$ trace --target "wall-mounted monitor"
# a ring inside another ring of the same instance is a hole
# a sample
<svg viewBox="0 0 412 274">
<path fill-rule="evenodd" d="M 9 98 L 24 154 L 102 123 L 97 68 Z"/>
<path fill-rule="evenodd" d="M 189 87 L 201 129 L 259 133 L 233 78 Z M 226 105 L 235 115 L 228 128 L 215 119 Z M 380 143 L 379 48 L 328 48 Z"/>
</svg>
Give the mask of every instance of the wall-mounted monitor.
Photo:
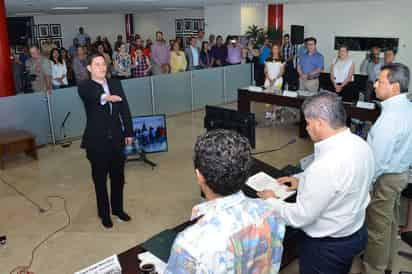
<svg viewBox="0 0 412 274">
<path fill-rule="evenodd" d="M 350 51 L 368 51 L 372 46 L 377 46 L 383 50 L 388 49 L 393 49 L 397 53 L 399 42 L 399 38 L 387 38 L 367 37 L 363 37 L 341 36 L 335 36 L 335 42 L 334 47 L 336 51 L 340 45 L 344 44 L 348 46 Z"/>
</svg>

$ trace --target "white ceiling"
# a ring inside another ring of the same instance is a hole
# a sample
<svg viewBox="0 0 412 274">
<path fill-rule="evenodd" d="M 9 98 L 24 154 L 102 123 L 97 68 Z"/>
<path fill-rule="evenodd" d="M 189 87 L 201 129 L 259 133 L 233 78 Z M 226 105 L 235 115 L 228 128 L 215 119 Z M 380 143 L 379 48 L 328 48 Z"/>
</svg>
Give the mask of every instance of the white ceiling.
<svg viewBox="0 0 412 274">
<path fill-rule="evenodd" d="M 183 9 L 201 8 L 207 5 L 239 3 L 297 3 L 324 2 L 361 1 L 366 1 L 364 0 L 5 0 L 8 15 L 11 16 L 15 15 L 20 16 L 29 15 L 52 14 L 94 13 L 134 13 L 144 11 Z M 56 7 L 88 7 L 88 10 L 52 10 Z"/>
</svg>

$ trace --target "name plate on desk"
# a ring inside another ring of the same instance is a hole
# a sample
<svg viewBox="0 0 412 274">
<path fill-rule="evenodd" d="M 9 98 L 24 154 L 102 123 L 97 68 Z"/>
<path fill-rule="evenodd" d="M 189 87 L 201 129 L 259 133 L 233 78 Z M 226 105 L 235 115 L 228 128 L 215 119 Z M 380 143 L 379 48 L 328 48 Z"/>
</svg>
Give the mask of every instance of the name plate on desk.
<svg viewBox="0 0 412 274">
<path fill-rule="evenodd" d="M 358 101 L 356 105 L 356 107 L 365 109 L 369 109 L 371 110 L 375 109 L 375 104 L 373 103 L 368 102 Z"/>
<path fill-rule="evenodd" d="M 74 273 L 75 274 L 108 274 L 106 273 L 115 274 L 122 274 L 122 270 L 117 255 L 113 255 L 113 256 L 107 258 L 95 264 L 84 269 Z"/>
<path fill-rule="evenodd" d="M 294 98 L 297 98 L 298 97 L 298 93 L 297 92 L 285 90 L 283 93 L 283 96 Z"/>
<path fill-rule="evenodd" d="M 254 92 L 263 92 L 263 91 L 262 87 L 254 86 L 250 86 L 246 89 L 249 91 Z"/>
</svg>

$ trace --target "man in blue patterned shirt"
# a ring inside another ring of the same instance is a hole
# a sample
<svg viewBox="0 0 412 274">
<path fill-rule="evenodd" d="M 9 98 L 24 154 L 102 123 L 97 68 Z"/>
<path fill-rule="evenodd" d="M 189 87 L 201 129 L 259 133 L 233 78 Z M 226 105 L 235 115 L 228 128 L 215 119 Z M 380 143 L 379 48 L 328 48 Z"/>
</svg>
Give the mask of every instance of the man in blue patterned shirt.
<svg viewBox="0 0 412 274">
<path fill-rule="evenodd" d="M 278 273 L 280 266 L 283 248 L 282 243 L 285 231 L 285 225 L 281 220 L 275 217 L 269 205 L 262 200 L 248 198 L 242 193 L 241 189 L 248 177 L 250 167 L 252 162 L 250 145 L 247 139 L 234 132 L 225 130 L 215 130 L 207 133 L 199 137 L 194 147 L 194 163 L 197 180 L 208 201 L 194 207 L 192 214 L 192 219 L 200 218 L 195 224 L 179 234 L 174 243 L 168 265 L 165 273 L 197 273 L 223 273 L 227 274 L 234 273 Z"/>
</svg>

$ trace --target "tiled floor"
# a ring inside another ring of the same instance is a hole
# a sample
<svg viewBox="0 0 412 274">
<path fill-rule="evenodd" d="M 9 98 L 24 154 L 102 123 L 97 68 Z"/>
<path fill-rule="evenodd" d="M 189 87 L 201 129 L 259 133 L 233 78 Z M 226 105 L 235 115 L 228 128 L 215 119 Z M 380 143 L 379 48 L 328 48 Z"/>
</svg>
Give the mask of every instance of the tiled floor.
<svg viewBox="0 0 412 274">
<path fill-rule="evenodd" d="M 192 148 L 196 136 L 203 132 L 203 111 L 175 116 L 168 119 L 169 153 L 148 155 L 150 159 L 158 163 L 158 167 L 154 170 L 140 163 L 128 163 L 126 169 L 125 205 L 128 212 L 134 219 L 129 223 L 116 223 L 111 231 L 103 229 L 96 215 L 94 192 L 90 174 L 90 168 L 83 151 L 79 147 L 79 142 L 75 142 L 70 148 L 62 148 L 58 146 L 50 146 L 40 149 L 38 163 L 24 156 L 15 157 L 6 163 L 6 169 L 0 172 L 0 176 L 19 189 L 43 207 L 48 207 L 45 197 L 49 195 L 59 195 L 65 197 L 71 217 L 71 223 L 69 227 L 53 237 L 38 249 L 31 269 L 36 274 L 72 273 L 113 254 L 122 252 L 166 228 L 172 227 L 184 221 L 189 217 L 191 209 L 199 200 L 199 190 L 194 178 L 192 162 Z M 42 214 L 32 205 L 4 185 L 0 183 L 0 235 L 6 234 L 8 238 L 8 245 L 0 250 L 0 274 L 9 273 L 11 269 L 19 265 L 25 265 L 29 263 L 32 248 L 50 233 L 63 225 L 67 221 L 61 200 L 52 199 L 53 209 Z M 257 151 L 270 149 L 285 143 L 298 134 L 296 126 L 257 127 Z M 308 140 L 298 139 L 297 143 L 281 151 L 259 156 L 259 158 L 277 167 L 282 167 L 288 164 L 295 164 L 302 157 L 312 152 L 312 143 Z M 412 263 L 400 258 L 395 269 L 412 269 Z M 281 272 L 285 274 L 299 273 L 296 261 Z M 263 105 L 253 107 L 261 114 Z M 408 250 L 407 246 L 402 246 L 403 250 Z"/>
</svg>

